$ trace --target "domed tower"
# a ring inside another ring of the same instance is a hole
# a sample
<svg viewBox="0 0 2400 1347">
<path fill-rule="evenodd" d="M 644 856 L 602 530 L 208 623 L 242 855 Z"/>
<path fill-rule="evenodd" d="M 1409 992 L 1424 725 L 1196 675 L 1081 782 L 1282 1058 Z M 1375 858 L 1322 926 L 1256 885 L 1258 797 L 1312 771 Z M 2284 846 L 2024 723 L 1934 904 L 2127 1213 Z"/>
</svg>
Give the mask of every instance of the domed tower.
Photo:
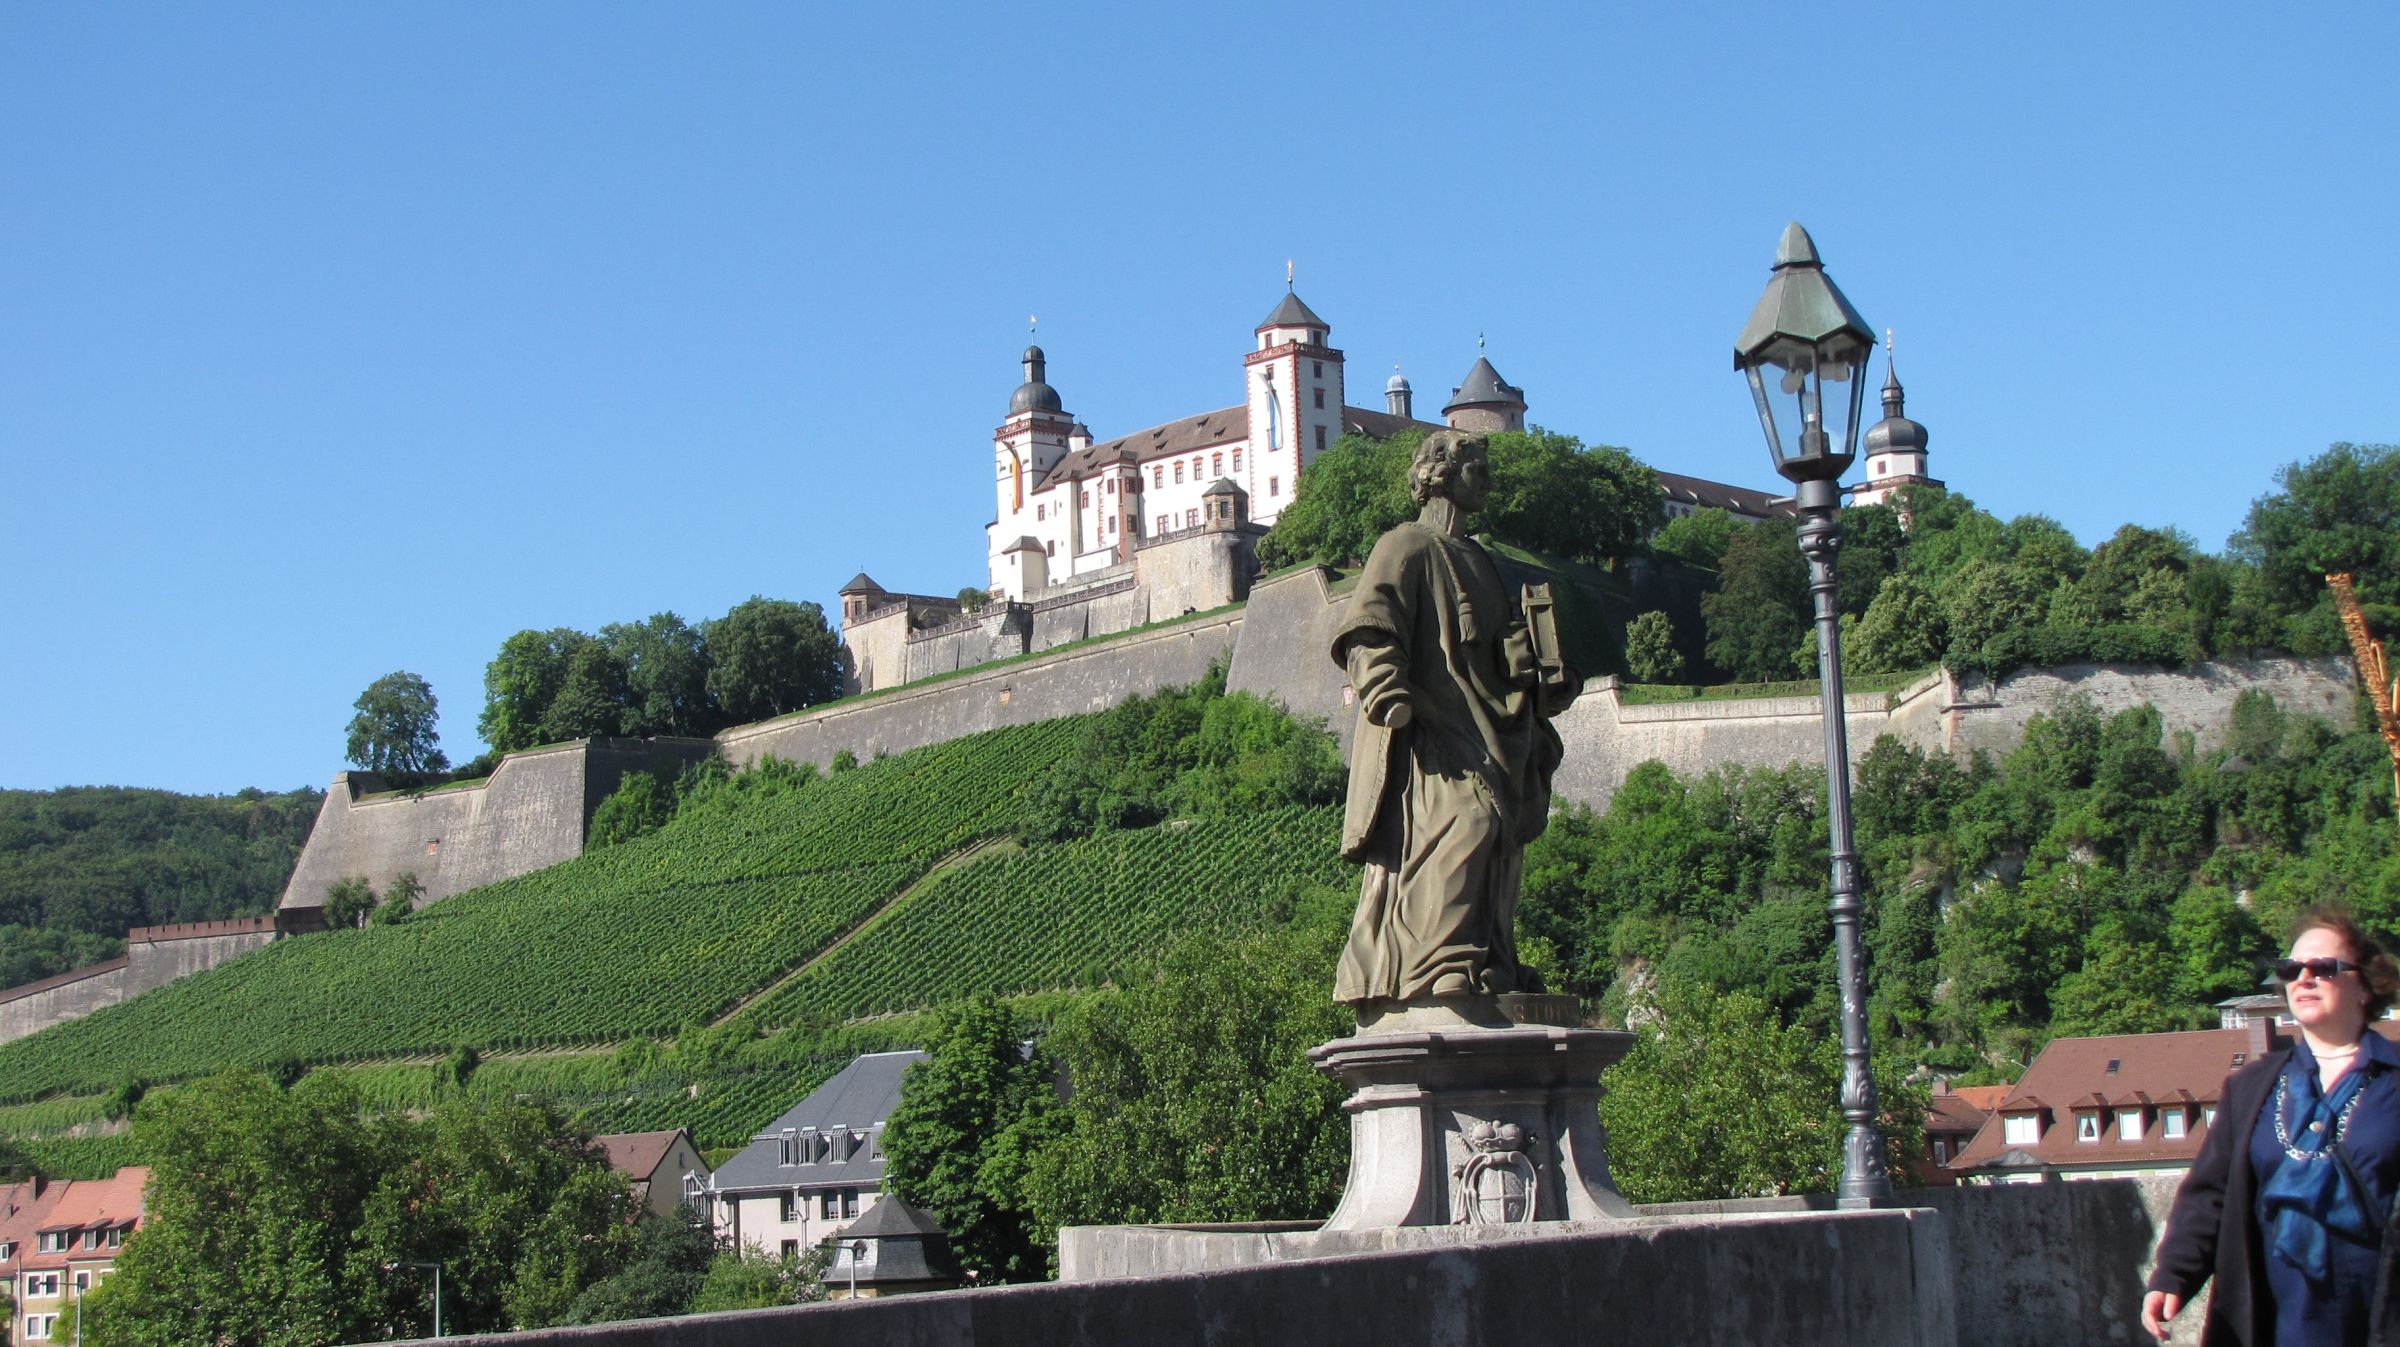
<svg viewBox="0 0 2400 1347">
<path fill-rule="evenodd" d="M 1079 425 L 1064 409 L 1059 393 L 1046 382 L 1046 356 L 1039 346 L 1028 346 L 1022 354 L 1023 381 L 1011 394 L 1005 419 L 994 432 L 996 518 L 987 529 L 987 548 L 992 594 L 1023 597 L 1023 591 L 1009 581 L 1016 572 L 1004 562 L 1003 550 L 1034 530 L 1025 525 L 1033 512 L 1030 498 L 1044 475 L 1068 453 Z"/>
<path fill-rule="evenodd" d="M 1507 384 L 1485 356 L 1480 354 L 1443 409 L 1445 421 L 1451 428 L 1479 433 L 1524 430 L 1526 405 L 1522 389 Z"/>
<path fill-rule="evenodd" d="M 1287 294 L 1255 331 L 1256 347 L 1245 357 L 1246 401 L 1249 415 L 1248 464 L 1243 474 L 1250 497 L 1251 518 L 1262 524 L 1271 522 L 1293 495 L 1304 466 L 1342 434 L 1344 394 L 1344 354 L 1329 345 L 1330 326 L 1287 288 Z"/>
<path fill-rule="evenodd" d="M 1901 487 L 1912 485 L 1940 487 L 1944 484 L 1927 474 L 1928 433 L 1924 426 L 1904 415 L 1904 392 L 1890 354 L 1887 333 L 1887 378 L 1881 391 L 1884 418 L 1866 431 L 1861 451 L 1867 467 L 1867 481 L 1852 495 L 1854 505 L 1885 503 Z"/>
<path fill-rule="evenodd" d="M 1386 388 L 1387 408 L 1390 415 L 1404 419 L 1413 419 L 1413 394 L 1410 384 L 1395 365 L 1395 372 L 1387 382 Z"/>
</svg>

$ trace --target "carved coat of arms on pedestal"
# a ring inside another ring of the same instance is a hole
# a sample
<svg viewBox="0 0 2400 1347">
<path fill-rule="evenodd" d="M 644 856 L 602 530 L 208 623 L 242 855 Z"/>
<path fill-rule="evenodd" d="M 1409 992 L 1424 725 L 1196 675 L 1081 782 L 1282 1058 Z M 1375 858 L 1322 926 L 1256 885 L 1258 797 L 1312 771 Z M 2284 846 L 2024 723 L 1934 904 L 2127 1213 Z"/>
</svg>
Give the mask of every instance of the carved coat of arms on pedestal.
<svg viewBox="0 0 2400 1347">
<path fill-rule="evenodd" d="M 1531 1153 L 1539 1139 L 1515 1123 L 1480 1121 L 1462 1130 L 1460 1135 L 1470 1154 L 1453 1169 L 1452 1223 L 1464 1225 L 1510 1224 L 1535 1221 L 1538 1217 L 1538 1169 Z"/>
</svg>

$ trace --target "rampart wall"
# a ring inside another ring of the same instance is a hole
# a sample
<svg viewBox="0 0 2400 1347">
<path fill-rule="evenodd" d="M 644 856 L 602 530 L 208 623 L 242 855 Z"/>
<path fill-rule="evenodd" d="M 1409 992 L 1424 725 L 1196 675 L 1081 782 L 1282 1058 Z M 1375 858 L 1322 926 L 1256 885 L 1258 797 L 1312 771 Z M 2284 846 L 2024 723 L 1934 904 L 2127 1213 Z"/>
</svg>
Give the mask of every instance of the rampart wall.
<svg viewBox="0 0 2400 1347">
<path fill-rule="evenodd" d="M 590 814 L 630 770 L 674 769 L 709 756 L 711 740 L 662 738 L 647 740 L 597 739 L 510 754 L 483 783 L 414 793 L 389 791 L 373 773 L 349 772 L 336 775 L 278 907 L 287 930 L 306 928 L 331 885 L 348 876 L 364 876 L 380 894 L 402 873 L 414 873 L 428 902 L 573 858 L 581 853 Z"/>
<path fill-rule="evenodd" d="M 19 1038 L 65 1020 L 73 1019 L 256 949 L 277 938 L 272 916 L 135 928 L 127 933 L 128 955 L 0 992 L 0 1043 Z"/>
</svg>

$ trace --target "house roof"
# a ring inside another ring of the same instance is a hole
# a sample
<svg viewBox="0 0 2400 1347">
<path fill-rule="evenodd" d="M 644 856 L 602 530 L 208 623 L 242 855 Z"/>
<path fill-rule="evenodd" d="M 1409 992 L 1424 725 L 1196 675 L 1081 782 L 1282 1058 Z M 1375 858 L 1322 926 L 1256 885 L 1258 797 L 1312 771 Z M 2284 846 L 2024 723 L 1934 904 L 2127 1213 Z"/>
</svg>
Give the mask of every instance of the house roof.
<svg viewBox="0 0 2400 1347">
<path fill-rule="evenodd" d="M 1388 412 L 1365 408 L 1345 406 L 1343 412 L 1345 429 L 1379 439 L 1387 439 L 1403 430 L 1439 431 L 1448 428 L 1441 423 L 1394 415 Z"/>
<path fill-rule="evenodd" d="M 893 1195 L 887 1194 L 877 1200 L 866 1213 L 842 1229 L 842 1238 L 922 1238 L 932 1236 L 946 1236 L 946 1231 L 928 1214 Z"/>
<path fill-rule="evenodd" d="M 1926 1132 L 1950 1135 L 1970 1135 L 1979 1130 L 1990 1113 L 1990 1109 L 1978 1106 L 1955 1094 L 1933 1096 L 1930 1100 L 1925 1122 Z"/>
<path fill-rule="evenodd" d="M 1328 324 L 1311 310 L 1294 292 L 1287 292 L 1275 309 L 1258 326 L 1258 330 L 1280 327 L 1307 327 L 1328 328 Z"/>
<path fill-rule="evenodd" d="M 1669 501 L 1698 508 L 1719 508 L 1757 519 L 1794 514 L 1796 508 L 1788 502 L 1777 504 L 1777 498 L 1771 493 L 1658 470 L 1656 476 Z"/>
<path fill-rule="evenodd" d="M 718 1191 L 757 1191 L 833 1185 L 869 1187 L 881 1181 L 885 1163 L 880 1146 L 871 1141 L 844 1158 L 789 1166 L 780 1163 L 780 1139 L 783 1133 L 859 1131 L 873 1135 L 897 1104 L 905 1068 L 926 1056 L 919 1050 L 860 1055 L 819 1088 L 758 1133 L 754 1140 L 715 1172 Z"/>
<path fill-rule="evenodd" d="M 37 1233 L 94 1231 L 138 1226 L 142 1213 L 142 1196 L 148 1180 L 147 1168 L 126 1166 L 107 1179 L 72 1181 L 57 1185 L 62 1190 L 55 1204 L 31 1227 Z M 115 1257 L 115 1251 L 70 1250 L 20 1255 L 21 1266 L 30 1269 L 64 1267 L 81 1256 L 86 1259 L 96 1256 Z"/>
<path fill-rule="evenodd" d="M 690 1144 L 688 1134 L 681 1128 L 661 1131 L 606 1135 L 595 1138 L 595 1143 L 602 1147 L 611 1166 L 638 1182 L 651 1180 L 679 1138 Z"/>
<path fill-rule="evenodd" d="M 2196 1155 L 2207 1131 L 2202 1117 L 2191 1117 L 2183 1138 L 2164 1138 L 2156 1108 L 2215 1104 L 2228 1074 L 2282 1044 L 2264 1023 L 2253 1023 L 2249 1028 L 2054 1039 L 2044 1049 L 1949 1168 L 1957 1171 L 2026 1164 L 2065 1168 L 2186 1164 Z M 2121 1138 L 2114 1118 L 2103 1116 L 2097 1140 L 2077 1140 L 2076 1113 L 2141 1109 L 2144 1129 L 2138 1139 Z M 2042 1126 L 2038 1139 L 2030 1143 L 2005 1141 L 2004 1120 L 2010 1115 L 2037 1115 Z M 2388 1037 L 2400 1038 L 2400 1024 L 2380 1020 L 2374 1028 Z"/>
<path fill-rule="evenodd" d="M 841 587 L 838 594 L 861 593 L 882 593 L 886 591 L 862 571 Z"/>
<path fill-rule="evenodd" d="M 929 1283 L 957 1283 L 960 1274 L 945 1231 L 927 1215 L 891 1194 L 881 1197 L 865 1214 L 842 1229 L 836 1239 L 836 1261 L 826 1280 L 836 1284 L 853 1276 L 859 1286 L 886 1286 Z M 876 1241 L 854 1270 L 849 1263 L 852 1239 Z"/>
<path fill-rule="evenodd" d="M 1505 383 L 1486 357 L 1479 355 L 1462 382 L 1454 391 L 1445 411 L 1464 406 L 1499 403 L 1524 406 L 1523 390 Z"/>
<path fill-rule="evenodd" d="M 1056 461 L 1034 484 L 1037 491 L 1063 479 L 1088 475 L 1109 464 L 1127 462 L 1140 463 L 1249 438 L 1248 406 L 1236 406 L 1187 417 L 1073 451 Z"/>
<path fill-rule="evenodd" d="M 35 1235 L 69 1185 L 62 1182 L 30 1179 L 0 1187 L 0 1245 L 16 1245 L 13 1256 L 0 1261 L 0 1272 L 13 1273 L 36 1249 Z"/>
</svg>

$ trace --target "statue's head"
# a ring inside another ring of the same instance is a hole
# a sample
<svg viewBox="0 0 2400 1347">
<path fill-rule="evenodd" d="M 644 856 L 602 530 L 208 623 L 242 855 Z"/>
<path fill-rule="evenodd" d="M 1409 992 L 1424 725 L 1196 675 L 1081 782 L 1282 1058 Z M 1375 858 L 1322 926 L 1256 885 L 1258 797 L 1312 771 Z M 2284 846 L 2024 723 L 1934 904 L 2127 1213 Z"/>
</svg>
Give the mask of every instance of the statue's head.
<svg viewBox="0 0 2400 1347">
<path fill-rule="evenodd" d="M 1446 429 L 1427 436 L 1418 446 L 1411 465 L 1409 484 L 1411 495 L 1420 505 L 1436 497 L 1448 499 L 1470 513 L 1483 508 L 1490 486 L 1487 443 L 1484 436 Z"/>
</svg>

